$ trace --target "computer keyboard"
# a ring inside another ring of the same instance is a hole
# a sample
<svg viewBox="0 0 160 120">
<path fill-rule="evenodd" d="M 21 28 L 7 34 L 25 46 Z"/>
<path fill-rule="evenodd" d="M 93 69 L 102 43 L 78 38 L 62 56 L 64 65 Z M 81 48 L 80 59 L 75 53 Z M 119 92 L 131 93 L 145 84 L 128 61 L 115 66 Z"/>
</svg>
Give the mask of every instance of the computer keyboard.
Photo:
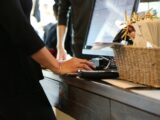
<svg viewBox="0 0 160 120">
<path fill-rule="evenodd" d="M 118 72 L 116 71 L 118 70 L 95 70 L 91 71 L 81 70 L 78 72 L 78 76 L 82 78 L 95 79 L 100 79 L 109 78 L 107 79 L 112 78 L 118 78 L 119 76 Z"/>
</svg>

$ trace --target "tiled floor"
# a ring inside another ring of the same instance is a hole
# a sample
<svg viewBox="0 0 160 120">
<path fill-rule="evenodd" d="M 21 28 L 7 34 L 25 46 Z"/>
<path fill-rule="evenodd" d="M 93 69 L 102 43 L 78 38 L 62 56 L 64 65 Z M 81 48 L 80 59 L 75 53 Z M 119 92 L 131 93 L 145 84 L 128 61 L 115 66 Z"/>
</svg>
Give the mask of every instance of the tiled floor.
<svg viewBox="0 0 160 120">
<path fill-rule="evenodd" d="M 58 109 L 54 107 L 53 109 L 56 116 L 57 120 L 75 120 L 75 119 L 68 115 Z"/>
</svg>

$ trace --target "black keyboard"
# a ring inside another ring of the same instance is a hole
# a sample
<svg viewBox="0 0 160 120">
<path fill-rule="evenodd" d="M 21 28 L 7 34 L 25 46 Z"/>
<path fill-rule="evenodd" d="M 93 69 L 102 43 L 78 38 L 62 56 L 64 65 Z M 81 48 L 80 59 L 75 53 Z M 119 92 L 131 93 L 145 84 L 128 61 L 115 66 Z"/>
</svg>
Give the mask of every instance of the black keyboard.
<svg viewBox="0 0 160 120">
<path fill-rule="evenodd" d="M 82 70 L 78 72 L 78 76 L 82 78 L 93 79 L 102 79 L 106 78 L 111 79 L 112 77 L 112 79 L 120 77 L 119 76 L 119 75 L 117 71 L 118 70 L 96 70 L 90 71 Z"/>
</svg>

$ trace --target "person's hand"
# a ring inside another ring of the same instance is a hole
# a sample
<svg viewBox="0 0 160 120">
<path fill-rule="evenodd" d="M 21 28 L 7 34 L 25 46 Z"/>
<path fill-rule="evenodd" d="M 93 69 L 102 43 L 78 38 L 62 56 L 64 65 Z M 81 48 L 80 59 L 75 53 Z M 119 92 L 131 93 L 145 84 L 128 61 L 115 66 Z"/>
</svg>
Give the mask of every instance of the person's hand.
<svg viewBox="0 0 160 120">
<path fill-rule="evenodd" d="M 67 53 L 65 49 L 63 48 L 59 48 L 57 52 L 57 57 L 56 55 L 57 60 L 66 60 L 67 58 Z"/>
<path fill-rule="evenodd" d="M 63 74 L 61 75 L 69 73 L 75 73 L 79 71 L 77 70 L 93 70 L 95 67 L 95 65 L 91 62 L 87 60 L 83 59 L 75 58 L 73 58 L 69 60 L 64 62 L 60 63 L 60 74 Z"/>
</svg>

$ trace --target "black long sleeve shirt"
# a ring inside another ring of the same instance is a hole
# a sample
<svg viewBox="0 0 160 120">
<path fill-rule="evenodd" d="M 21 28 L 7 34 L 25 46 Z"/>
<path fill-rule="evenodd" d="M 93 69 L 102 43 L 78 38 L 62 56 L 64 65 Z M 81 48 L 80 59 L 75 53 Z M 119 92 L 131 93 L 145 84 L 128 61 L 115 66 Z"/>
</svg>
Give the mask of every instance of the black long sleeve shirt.
<svg viewBox="0 0 160 120">
<path fill-rule="evenodd" d="M 66 25 L 67 21 L 68 17 L 67 19 L 67 14 L 70 7 L 71 7 L 71 22 L 73 26 L 74 34 L 74 41 L 78 43 L 82 43 L 84 41 L 87 30 L 89 23 L 90 17 L 91 15 L 94 2 L 94 0 L 84 0 L 86 1 L 82 0 L 59 0 L 61 1 L 59 5 L 58 23 L 60 25 Z"/>
<path fill-rule="evenodd" d="M 30 93 L 39 89 L 38 80 L 43 78 L 40 66 L 41 65 L 37 64 L 33 59 L 32 61 L 31 55 L 38 51 L 39 50 L 44 46 L 43 42 L 41 40 L 30 24 L 30 13 L 32 6 L 32 0 L 1 0 L 0 9 L 0 63 L 0 97 L 3 96 L 9 97 L 24 94 Z"/>
</svg>

